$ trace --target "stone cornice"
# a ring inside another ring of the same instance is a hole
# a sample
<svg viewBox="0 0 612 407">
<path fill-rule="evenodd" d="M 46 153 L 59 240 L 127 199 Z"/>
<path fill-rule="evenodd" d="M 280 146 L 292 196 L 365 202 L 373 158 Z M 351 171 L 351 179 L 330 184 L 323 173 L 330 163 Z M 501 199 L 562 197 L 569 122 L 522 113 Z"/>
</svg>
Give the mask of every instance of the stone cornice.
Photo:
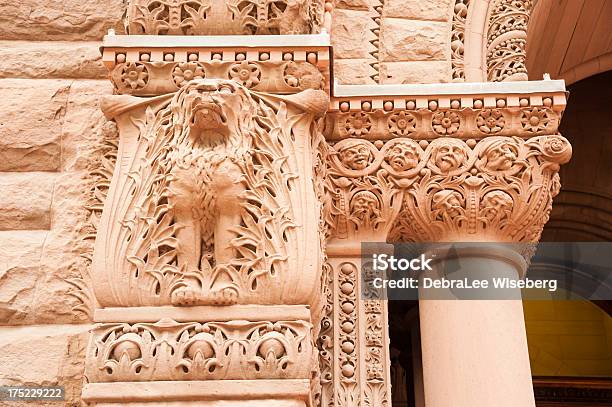
<svg viewBox="0 0 612 407">
<path fill-rule="evenodd" d="M 327 140 L 337 140 L 353 137 L 375 140 L 384 140 L 399 137 L 408 137 L 419 140 L 429 140 L 444 136 L 463 139 L 479 139 L 489 136 L 517 136 L 523 138 L 557 133 L 559 123 L 567 101 L 564 81 L 543 80 L 529 82 L 425 84 L 360 86 L 334 85 L 326 129 Z"/>
<path fill-rule="evenodd" d="M 101 48 L 103 62 L 110 72 L 110 78 L 116 93 L 140 96 L 156 96 L 175 92 L 185 83 L 193 79 L 232 79 L 252 90 L 283 94 L 296 93 L 305 89 L 322 89 L 330 92 L 330 39 L 328 34 L 298 35 L 210 36 L 106 35 Z"/>
</svg>

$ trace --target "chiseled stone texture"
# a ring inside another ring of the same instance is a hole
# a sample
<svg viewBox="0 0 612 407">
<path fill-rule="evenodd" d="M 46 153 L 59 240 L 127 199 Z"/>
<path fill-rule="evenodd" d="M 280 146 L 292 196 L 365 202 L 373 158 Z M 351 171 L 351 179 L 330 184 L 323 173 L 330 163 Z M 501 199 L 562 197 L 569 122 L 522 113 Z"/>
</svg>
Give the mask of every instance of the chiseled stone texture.
<svg viewBox="0 0 612 407">
<path fill-rule="evenodd" d="M 57 171 L 60 167 L 60 158 L 61 150 L 60 141 L 63 117 L 65 113 L 70 83 L 66 80 L 43 80 L 1 79 L 0 87 L 5 95 L 11 96 L 0 98 L 0 171 Z"/>
<path fill-rule="evenodd" d="M 380 70 L 381 84 L 398 84 L 421 83 L 445 83 L 451 81 L 451 66 L 450 61 L 410 61 L 408 62 L 387 62 L 381 63 Z"/>
<path fill-rule="evenodd" d="M 383 18 L 389 17 L 394 18 L 399 18 L 419 20 L 442 21 L 448 21 L 450 17 L 451 8 L 454 4 L 454 0 L 385 0 L 383 11 Z"/>
<path fill-rule="evenodd" d="M 368 64 L 374 61 L 370 59 L 336 59 L 334 62 L 334 77 L 338 84 L 376 84 L 370 76 L 376 74 L 376 71 Z"/>
<path fill-rule="evenodd" d="M 411 61 L 444 60 L 450 57 L 450 49 L 448 45 L 448 28 L 446 23 L 426 21 L 421 21 L 390 18 L 385 18 L 382 23 L 380 45 L 381 61 Z"/>
<path fill-rule="evenodd" d="M 102 129 L 107 122 L 100 108 L 100 100 L 106 95 L 111 95 L 113 89 L 109 80 L 83 80 L 72 82 L 66 108 L 66 112 L 62 126 L 62 162 L 61 167 L 63 171 L 85 171 L 92 158 L 92 150 L 96 148 L 100 142 Z"/>
<path fill-rule="evenodd" d="M 72 173 L 56 174 L 58 178 L 54 185 L 55 197 L 52 205 L 53 229 L 45 231 L 0 231 L 0 325 L 16 325 L 62 323 L 72 323 L 85 320 L 84 316 L 73 313 L 73 308 L 78 305 L 77 299 L 68 293 L 75 288 L 67 280 L 79 277 L 87 269 L 87 261 L 82 255 L 90 248 L 83 242 L 79 233 L 87 221 L 87 213 L 84 207 L 85 200 L 83 196 L 87 184 L 82 175 Z"/>
<path fill-rule="evenodd" d="M 87 0 L 47 0 L 42 2 L 35 0 L 5 0 L 0 3 L 0 39 L 23 40 L 32 40 L 36 41 L 45 40 L 100 40 L 110 27 L 121 32 L 121 20 L 127 3 L 122 0 Z"/>
<path fill-rule="evenodd" d="M 12 402 L 0 405 L 15 406 L 81 406 L 80 397 L 83 377 L 85 353 L 90 325 L 49 325 L 45 326 L 17 327 L 0 327 L 0 385 L 25 386 L 64 386 L 66 398 L 65 402 Z"/>
<path fill-rule="evenodd" d="M 362 10 L 370 10 L 374 7 L 380 4 L 375 0 L 336 0 L 334 6 L 335 9 L 341 9 Z M 332 19 L 332 25 L 334 22 Z"/>
<path fill-rule="evenodd" d="M 34 173 L 0 173 L 0 214 L 0 231 L 15 230 L 45 230 L 50 228 L 51 224 L 50 208 L 53 196 L 54 183 L 57 174 L 33 172 Z"/>
<path fill-rule="evenodd" d="M 98 41 L 84 42 L 62 42 L 56 41 L 52 42 L 14 41 L 0 41 L 0 78 L 72 78 L 103 79 L 107 77 L 107 71 L 102 62 L 99 48 L 100 44 Z"/>
<path fill-rule="evenodd" d="M 333 14 L 333 23 L 331 35 L 331 40 L 334 52 L 334 57 L 339 59 L 360 58 L 372 58 L 368 52 L 375 51 L 375 47 L 368 41 L 376 39 L 371 29 L 377 27 L 372 18 L 373 13 L 370 11 L 361 11 L 336 9 Z"/>
<path fill-rule="evenodd" d="M 42 107 L 28 114 L 24 100 L 23 112 L 31 121 L 22 120 L 24 140 L 34 139 L 42 134 L 56 131 L 56 140 L 61 140 L 61 146 L 52 158 L 58 172 L 30 172 L 32 167 L 26 160 L 13 159 L 15 164 L 25 172 L 0 173 L 0 185 L 3 181 L 11 187 L 2 190 L 14 191 L 0 197 L 0 207 L 4 211 L 9 207 L 27 214 L 33 219 L 41 219 L 44 213 L 48 231 L 32 232 L 10 230 L 0 234 L 0 292 L 4 297 L 0 296 L 0 325 L 12 325 L 62 323 L 70 323 L 86 320 L 83 316 L 74 313 L 72 309 L 80 303 L 68 293 L 75 288 L 68 281 L 87 275 L 88 263 L 84 256 L 91 251 L 91 242 L 83 242 L 83 231 L 89 227 L 89 213 L 86 206 L 90 197 L 91 182 L 87 176 L 102 138 L 101 134 L 108 123 L 99 108 L 99 101 L 103 95 L 113 93 L 109 82 L 105 80 L 60 81 L 56 80 L 12 80 L 4 79 L 0 83 L 8 83 L 16 89 L 16 95 L 28 88 L 42 90 L 40 98 Z M 44 229 L 32 222 L 27 224 L 12 213 L 4 219 L 0 213 L 0 229 Z M 61 114 L 49 124 L 46 120 L 36 120 L 37 115 L 54 110 L 53 97 L 57 92 L 53 89 L 61 89 L 62 99 L 60 110 Z M 7 146 L 0 145 L 0 154 L 7 155 Z M 2 250 L 17 254 L 11 257 L 3 256 Z M 6 112 L 0 111 L 0 118 Z"/>
<path fill-rule="evenodd" d="M 40 276 L 40 262 L 44 243 L 49 231 L 2 231 L 0 235 L 0 321 L 13 322 L 23 321 L 31 310 L 31 305 L 37 282 Z"/>
</svg>

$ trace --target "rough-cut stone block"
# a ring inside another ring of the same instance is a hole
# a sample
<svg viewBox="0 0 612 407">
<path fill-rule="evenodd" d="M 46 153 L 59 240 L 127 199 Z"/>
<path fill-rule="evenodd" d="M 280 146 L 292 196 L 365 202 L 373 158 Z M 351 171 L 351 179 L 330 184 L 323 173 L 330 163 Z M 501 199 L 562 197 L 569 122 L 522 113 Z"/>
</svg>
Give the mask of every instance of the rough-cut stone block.
<svg viewBox="0 0 612 407">
<path fill-rule="evenodd" d="M 454 1 L 448 0 L 430 0 L 426 1 L 420 0 L 385 0 L 383 11 L 383 17 L 388 17 L 421 20 L 444 21 L 448 21 L 450 14 L 450 8 L 454 3 Z"/>
<path fill-rule="evenodd" d="M 10 323 L 15 324 L 22 323 L 30 313 L 32 301 L 35 295 L 37 282 L 40 276 L 40 263 L 43 245 L 48 231 L 0 231 L 0 324 Z"/>
<path fill-rule="evenodd" d="M 87 345 L 89 325 L 50 325 L 46 326 L 18 327 L 0 327 L 0 385 L 43 386 L 51 386 L 55 385 L 64 386 L 66 393 L 66 399 L 63 403 L 53 402 L 20 403 L 10 402 L 10 406 L 26 406 L 31 405 L 42 406 L 81 406 L 80 397 L 83 377 L 85 350 Z"/>
<path fill-rule="evenodd" d="M 386 84 L 432 83 L 451 82 L 451 69 L 450 62 L 446 61 L 413 61 L 411 62 L 388 62 L 382 63 L 380 69 L 381 83 Z"/>
<path fill-rule="evenodd" d="M 103 128 L 107 122 L 99 108 L 100 97 L 113 91 L 111 85 L 105 80 L 82 80 L 72 82 L 66 93 L 61 109 L 62 119 L 56 125 L 61 129 L 62 149 L 62 173 L 10 173 L 0 174 L 0 190 L 8 192 L 0 196 L 0 229 L 23 229 L 25 220 L 32 218 L 31 214 L 44 214 L 46 227 L 52 229 L 45 233 L 44 244 L 28 264 L 22 265 L 15 260 L 0 270 L 7 275 L 7 303 L 12 302 L 17 293 L 23 297 L 17 309 L 0 309 L 0 324 L 21 325 L 25 324 L 68 323 L 83 319 L 82 314 L 75 314 L 72 308 L 80 304 L 69 292 L 75 289 L 69 281 L 87 274 L 88 265 L 84 255 L 91 252 L 91 242 L 82 240 L 89 224 L 89 214 L 86 208 L 91 186 L 87 175 L 101 140 Z M 3 232 L 3 237 L 8 241 L 22 232 Z M 51 188 L 44 189 L 37 182 L 43 184 L 52 177 Z M 44 90 L 45 84 L 59 81 L 38 80 Z M 42 191 L 48 196 L 44 204 L 40 203 Z M 0 306 L 5 301 L 0 296 Z M 20 81 L 29 84 L 35 81 Z M 5 289 L 0 284 L 0 291 Z M 2 256 L 0 251 L 0 266 Z"/>
<path fill-rule="evenodd" d="M 338 84 L 373 84 L 377 83 L 369 77 L 376 74 L 376 71 L 368 64 L 374 61 L 370 59 L 345 59 L 347 60 L 336 59 L 334 62 L 334 77 Z"/>
<path fill-rule="evenodd" d="M 331 39 L 334 50 L 334 56 L 339 59 L 354 58 L 366 58 L 370 57 L 369 52 L 375 51 L 375 47 L 368 41 L 376 39 L 374 35 L 370 30 L 376 26 L 372 18 L 372 13 L 368 11 L 340 10 L 335 10 L 333 17 L 334 24 L 331 31 Z"/>
<path fill-rule="evenodd" d="M 383 61 L 413 61 L 436 60 L 444 60 L 450 58 L 450 48 L 448 31 L 446 23 L 426 21 L 421 21 L 387 18 L 382 21 L 380 47 L 381 57 Z"/>
<path fill-rule="evenodd" d="M 63 171 L 82 170 L 86 168 L 91 158 L 91 148 L 99 142 L 103 124 L 107 122 L 100 108 L 100 101 L 103 96 L 112 94 L 112 86 L 108 80 L 84 80 L 72 82 L 66 106 L 65 114 L 62 126 L 62 162 L 61 167 Z"/>
<path fill-rule="evenodd" d="M 83 315 L 74 312 L 73 308 L 79 304 L 76 298 L 69 293 L 77 288 L 68 283 L 73 279 L 87 276 L 88 261 L 82 256 L 92 252 L 91 243 L 84 241 L 82 231 L 85 227 L 88 217 L 88 213 L 85 207 L 89 193 L 89 187 L 85 171 L 72 171 L 61 174 L 56 183 L 54 199 L 52 205 L 52 221 L 53 227 L 49 233 L 42 252 L 43 260 L 41 264 L 41 281 L 32 305 L 32 317 L 36 323 L 70 323 L 76 320 L 82 320 Z"/>
<path fill-rule="evenodd" d="M 362 10 L 366 10 L 370 9 L 381 4 L 378 0 L 339 0 L 335 2 L 335 9 L 341 9 Z M 332 19 L 332 25 L 334 22 Z"/>
<path fill-rule="evenodd" d="M 54 171 L 59 169 L 60 163 L 60 134 L 71 82 L 64 80 L 6 79 L 1 79 L 0 84 L 3 94 L 11 96 L 0 98 L 0 171 Z"/>
<path fill-rule="evenodd" d="M 72 309 L 81 303 L 69 293 L 77 288 L 68 281 L 87 275 L 87 261 L 83 255 L 91 252 L 91 242 L 84 241 L 82 232 L 89 217 L 85 207 L 89 186 L 85 178 L 86 171 L 72 172 L 53 174 L 56 178 L 53 202 L 48 202 L 47 208 L 52 214 L 51 223 L 53 227 L 50 231 L 8 231 L 0 232 L 0 324 L 19 325 L 30 324 L 71 323 L 86 319 L 84 315 L 75 313 Z M 26 211 L 33 208 L 24 203 L 20 206 Z"/>
<path fill-rule="evenodd" d="M 52 173 L 0 173 L 0 209 L 0 230 L 42 230 L 49 229 L 51 225 L 51 218 L 50 211 L 56 174 Z"/>
<path fill-rule="evenodd" d="M 100 40 L 109 28 L 114 28 L 120 32 L 122 26 L 121 21 L 127 2 L 122 0 L 92 1 L 70 0 L 49 0 L 42 2 L 35 0 L 10 0 L 0 2 L 0 39 L 37 40 Z"/>
<path fill-rule="evenodd" d="M 103 78 L 107 77 L 107 71 L 101 61 L 101 55 L 99 49 L 100 42 L 54 42 L 8 41 L 0 41 L 0 78 L 79 78 Z"/>
</svg>

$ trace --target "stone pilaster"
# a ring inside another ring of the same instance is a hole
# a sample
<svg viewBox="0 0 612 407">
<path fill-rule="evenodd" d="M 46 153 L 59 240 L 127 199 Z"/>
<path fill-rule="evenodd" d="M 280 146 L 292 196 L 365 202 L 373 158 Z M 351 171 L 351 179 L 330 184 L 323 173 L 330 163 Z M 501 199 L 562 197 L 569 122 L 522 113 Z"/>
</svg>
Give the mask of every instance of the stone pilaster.
<svg viewBox="0 0 612 407">
<path fill-rule="evenodd" d="M 313 185 L 322 185 L 320 147 L 324 141 L 318 124 L 329 103 L 324 91 L 311 89 L 289 95 L 258 94 L 232 80 L 197 79 L 185 83 L 176 93 L 149 98 L 121 95 L 111 96 L 103 104 L 106 116 L 116 121 L 120 132 L 117 161 L 98 230 L 93 263 L 94 289 L 98 307 L 87 353 L 86 370 L 87 381 L 82 398 L 95 405 L 157 405 L 174 402 L 211 406 L 230 401 L 235 405 L 310 406 L 319 389 L 314 341 L 320 321 L 323 250 L 323 236 L 319 228 L 320 200 Z"/>
</svg>

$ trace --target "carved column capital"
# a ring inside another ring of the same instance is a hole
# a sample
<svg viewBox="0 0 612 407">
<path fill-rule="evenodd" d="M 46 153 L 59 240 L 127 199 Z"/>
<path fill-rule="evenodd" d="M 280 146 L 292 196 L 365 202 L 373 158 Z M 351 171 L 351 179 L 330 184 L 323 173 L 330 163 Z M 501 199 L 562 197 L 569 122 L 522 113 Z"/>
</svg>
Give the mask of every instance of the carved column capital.
<svg viewBox="0 0 612 407">
<path fill-rule="evenodd" d="M 329 207 L 327 220 L 334 236 L 340 238 L 358 238 L 367 235 L 381 240 L 402 241 L 449 241 L 468 240 L 533 242 L 538 240 L 551 209 L 552 199 L 559 191 L 559 166 L 567 162 L 571 156 L 571 146 L 565 138 L 559 135 L 545 135 L 524 139 L 517 137 L 493 136 L 477 141 L 472 139 L 462 140 L 446 137 L 420 142 L 407 138 L 397 138 L 383 143 L 357 139 L 346 139 L 334 145 L 329 159 L 328 196 Z"/>
</svg>

